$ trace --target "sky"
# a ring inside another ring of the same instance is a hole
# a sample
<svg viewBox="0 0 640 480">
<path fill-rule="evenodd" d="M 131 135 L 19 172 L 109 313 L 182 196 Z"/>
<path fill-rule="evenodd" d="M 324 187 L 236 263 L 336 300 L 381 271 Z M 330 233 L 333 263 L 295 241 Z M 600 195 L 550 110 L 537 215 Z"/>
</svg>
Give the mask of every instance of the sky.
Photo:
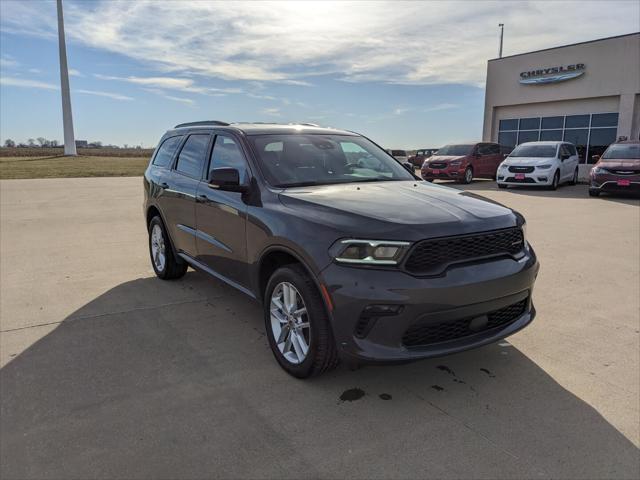
<svg viewBox="0 0 640 480">
<path fill-rule="evenodd" d="M 505 23 L 504 56 L 637 31 L 640 27 L 640 3 L 636 1 L 495 1 L 259 2 L 63 0 L 75 138 L 107 144 L 154 146 L 164 131 L 181 122 L 204 120 L 279 122 L 305 122 L 357 131 L 388 148 L 427 148 L 481 137 L 487 60 L 497 56 L 499 23 Z M 56 6 L 53 0 L 0 0 L 0 143 L 10 138 L 19 143 L 36 137 L 63 140 L 59 77 Z"/>
</svg>

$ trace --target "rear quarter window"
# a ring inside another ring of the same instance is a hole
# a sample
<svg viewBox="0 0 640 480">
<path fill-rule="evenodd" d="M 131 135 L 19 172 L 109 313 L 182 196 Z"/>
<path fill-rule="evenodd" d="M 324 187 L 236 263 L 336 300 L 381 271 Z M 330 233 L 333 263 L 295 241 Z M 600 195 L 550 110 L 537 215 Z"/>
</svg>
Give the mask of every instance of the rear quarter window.
<svg viewBox="0 0 640 480">
<path fill-rule="evenodd" d="M 164 141 L 158 149 L 152 163 L 153 165 L 161 167 L 168 167 L 179 144 L 183 137 L 181 136 L 176 136 L 165 139 Z"/>
</svg>

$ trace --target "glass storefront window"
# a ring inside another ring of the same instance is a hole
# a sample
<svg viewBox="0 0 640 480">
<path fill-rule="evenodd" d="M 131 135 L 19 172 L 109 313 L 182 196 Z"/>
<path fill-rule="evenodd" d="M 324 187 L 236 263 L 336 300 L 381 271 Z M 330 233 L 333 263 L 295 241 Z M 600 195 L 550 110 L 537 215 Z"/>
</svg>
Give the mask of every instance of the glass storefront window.
<svg viewBox="0 0 640 480">
<path fill-rule="evenodd" d="M 517 142 L 517 132 L 499 132 L 498 139 L 498 143 L 503 146 L 512 147 L 516 146 Z"/>
<path fill-rule="evenodd" d="M 606 113 L 604 114 L 596 114 L 592 115 L 592 119 L 591 124 L 592 127 L 617 127 L 618 123 L 618 113 Z"/>
<path fill-rule="evenodd" d="M 596 163 L 592 155 L 597 155 L 602 156 L 607 147 L 616 140 L 617 128 L 596 128 L 591 130 L 588 155 L 589 155 L 588 163 Z"/>
<path fill-rule="evenodd" d="M 556 116 L 552 117 L 542 117 L 542 129 L 562 129 L 564 125 L 564 116 Z"/>
<path fill-rule="evenodd" d="M 565 128 L 570 128 L 589 127 L 590 115 L 586 114 L 587 115 L 574 115 L 566 116 Z"/>
<path fill-rule="evenodd" d="M 539 139 L 539 133 L 536 129 L 536 131 L 520 131 L 518 135 L 518 144 L 524 143 L 527 142 L 538 141 Z"/>
<path fill-rule="evenodd" d="M 518 119 L 508 119 L 504 120 L 500 120 L 499 125 L 499 129 L 500 131 L 511 130 L 518 130 Z"/>
<path fill-rule="evenodd" d="M 520 119 L 519 128 L 521 130 L 538 130 L 540 127 L 540 120 L 539 116 L 534 118 L 524 118 Z"/>
<path fill-rule="evenodd" d="M 541 131 L 540 140 L 543 141 L 561 141 L 563 138 L 563 132 L 560 128 L 555 130 L 543 130 Z"/>
<path fill-rule="evenodd" d="M 570 130 L 565 130 L 563 140 L 572 143 L 576 146 L 581 163 L 584 163 L 586 153 L 586 149 L 588 140 L 588 129 L 572 129 Z"/>
</svg>

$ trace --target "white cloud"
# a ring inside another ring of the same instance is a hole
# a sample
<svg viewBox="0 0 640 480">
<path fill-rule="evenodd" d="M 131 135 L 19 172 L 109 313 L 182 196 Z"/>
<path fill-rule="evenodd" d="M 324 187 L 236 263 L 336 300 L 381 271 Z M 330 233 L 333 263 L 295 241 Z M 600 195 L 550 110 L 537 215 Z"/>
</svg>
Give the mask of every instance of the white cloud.
<svg viewBox="0 0 640 480">
<path fill-rule="evenodd" d="M 262 114 L 270 116 L 278 117 L 282 116 L 279 108 L 265 108 L 261 110 Z"/>
<path fill-rule="evenodd" d="M 4 54 L 0 58 L 0 68 L 12 68 L 17 66 L 20 64 L 12 57 L 8 55 Z"/>
<path fill-rule="evenodd" d="M 128 56 L 158 70 L 176 76 L 173 87 L 129 76 L 130 83 L 201 93 L 207 90 L 180 76 L 185 74 L 264 83 L 273 81 L 302 86 L 312 84 L 314 76 L 325 75 L 351 82 L 370 81 L 409 84 L 457 83 L 479 85 L 484 83 L 487 59 L 497 56 L 498 23 L 505 23 L 505 55 L 637 31 L 640 6 L 638 1 L 557 1 L 552 4 L 546 1 L 418 2 L 230 2 L 121 1 L 106 0 L 93 4 L 70 0 L 65 3 L 66 32 L 70 41 Z M 55 38 L 55 8 L 48 3 L 42 8 L 39 2 L 3 2 L 2 31 Z M 557 18 L 571 19 L 570 26 Z"/>
<path fill-rule="evenodd" d="M 439 104 L 424 108 L 423 111 L 428 112 L 446 110 L 458 108 L 459 106 L 458 104 L 450 103 L 443 103 Z"/>
<path fill-rule="evenodd" d="M 125 82 L 143 86 L 152 89 L 168 89 L 201 94 L 217 96 L 225 95 L 228 93 L 241 93 L 243 90 L 236 88 L 221 88 L 205 87 L 197 85 L 191 78 L 165 77 L 144 77 L 130 76 L 126 77 L 110 76 L 99 74 L 94 74 L 95 77 L 102 80 L 112 80 Z"/>
<path fill-rule="evenodd" d="M 90 95 L 99 96 L 110 98 L 115 100 L 124 101 L 130 101 L 135 100 L 131 97 L 111 92 L 96 91 L 92 90 L 74 89 L 73 92 Z"/>
<path fill-rule="evenodd" d="M 19 78 L 2 76 L 0 79 L 0 85 L 16 87 L 25 88 L 31 88 L 51 90 L 59 90 L 59 86 L 57 85 L 39 81 L 35 80 Z"/>
<path fill-rule="evenodd" d="M 70 76 L 82 77 L 86 76 L 77 70 L 73 69 L 69 69 L 68 72 Z"/>
</svg>

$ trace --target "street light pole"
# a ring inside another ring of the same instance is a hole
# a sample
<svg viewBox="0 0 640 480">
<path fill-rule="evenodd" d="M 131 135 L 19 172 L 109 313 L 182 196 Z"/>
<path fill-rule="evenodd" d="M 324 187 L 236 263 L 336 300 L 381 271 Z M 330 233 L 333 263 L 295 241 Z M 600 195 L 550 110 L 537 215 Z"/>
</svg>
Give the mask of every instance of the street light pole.
<svg viewBox="0 0 640 480">
<path fill-rule="evenodd" d="M 503 42 L 504 24 L 502 23 L 499 24 L 500 29 L 499 46 L 498 58 L 502 58 L 503 46 Z"/>
<path fill-rule="evenodd" d="M 58 38 L 59 36 L 59 53 L 62 103 L 64 139 L 64 154 L 71 156 L 77 155 L 74 135 L 70 95 L 70 91 L 68 70 L 63 15 L 62 4 L 62 0 L 57 0 Z"/>
</svg>

